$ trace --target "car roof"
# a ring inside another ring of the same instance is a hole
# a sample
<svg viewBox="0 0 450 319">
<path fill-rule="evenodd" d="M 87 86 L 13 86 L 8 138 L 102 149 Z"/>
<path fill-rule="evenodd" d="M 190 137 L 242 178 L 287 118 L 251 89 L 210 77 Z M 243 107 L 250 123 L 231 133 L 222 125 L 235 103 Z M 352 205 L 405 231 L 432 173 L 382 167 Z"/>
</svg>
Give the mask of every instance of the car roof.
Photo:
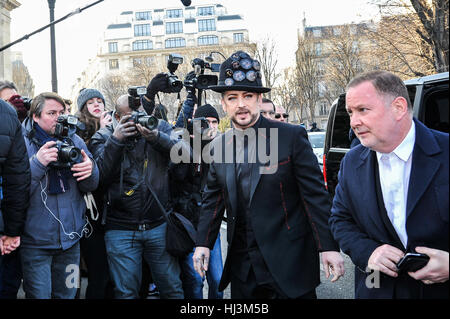
<svg viewBox="0 0 450 319">
<path fill-rule="evenodd" d="M 442 72 L 444 73 L 440 73 L 436 74 L 408 80 L 404 81 L 405 85 L 415 85 L 424 84 L 432 82 L 438 82 L 443 80 L 447 80 L 448 82 L 449 76 L 449 72 Z"/>
</svg>

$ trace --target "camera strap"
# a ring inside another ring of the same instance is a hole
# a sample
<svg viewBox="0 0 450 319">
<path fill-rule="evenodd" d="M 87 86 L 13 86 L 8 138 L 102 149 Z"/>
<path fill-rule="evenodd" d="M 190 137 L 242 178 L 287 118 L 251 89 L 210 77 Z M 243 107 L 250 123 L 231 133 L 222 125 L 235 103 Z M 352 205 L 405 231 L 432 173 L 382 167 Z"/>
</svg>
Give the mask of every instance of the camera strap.
<svg viewBox="0 0 450 319">
<path fill-rule="evenodd" d="M 91 221 L 92 220 L 95 221 L 97 221 L 99 217 L 99 214 L 95 200 L 91 192 L 89 192 L 83 195 L 86 205 L 88 211 L 89 209 Z"/>
</svg>

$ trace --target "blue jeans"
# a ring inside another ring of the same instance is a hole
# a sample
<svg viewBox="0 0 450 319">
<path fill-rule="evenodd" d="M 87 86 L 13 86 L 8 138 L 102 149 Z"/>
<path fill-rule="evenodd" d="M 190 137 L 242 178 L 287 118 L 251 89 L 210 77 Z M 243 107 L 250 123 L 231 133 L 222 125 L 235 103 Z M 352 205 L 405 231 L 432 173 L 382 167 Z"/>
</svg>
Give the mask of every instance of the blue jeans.
<svg viewBox="0 0 450 319">
<path fill-rule="evenodd" d="M 221 246 L 220 233 L 210 254 L 210 259 L 207 274 L 206 272 L 206 277 L 208 284 L 208 299 L 223 299 L 223 292 L 219 292 L 218 289 L 223 270 L 223 266 L 221 250 Z M 203 280 L 198 273 L 194 270 L 192 257 L 194 253 L 190 253 L 186 258 L 180 260 L 180 264 L 182 273 L 181 279 L 182 278 L 184 294 L 186 299 L 203 299 Z"/>
<path fill-rule="evenodd" d="M 70 248 L 64 251 L 61 249 L 42 249 L 25 247 L 21 247 L 21 255 L 23 275 L 23 288 L 25 292 L 26 298 L 37 299 L 48 299 L 52 298 L 61 299 L 74 299 L 80 282 L 79 273 L 80 249 L 79 242 L 78 242 Z"/>
<path fill-rule="evenodd" d="M 142 257 L 147 262 L 151 270 L 152 277 L 160 292 L 161 299 L 183 299 L 183 294 L 182 285 L 180 277 L 180 266 L 176 258 L 167 253 L 165 245 L 166 222 L 161 225 L 147 231 L 107 230 L 105 236 L 105 241 L 111 277 L 114 282 L 115 288 L 115 298 L 126 299 L 138 299 L 142 276 Z"/>
<path fill-rule="evenodd" d="M 208 284 L 209 289 L 208 290 L 208 299 L 223 299 L 223 292 L 218 291 L 219 284 L 222 276 L 223 270 L 223 265 L 221 249 L 221 245 L 220 232 L 213 248 L 210 253 L 210 258 L 208 270 L 206 273 L 206 277 Z"/>
</svg>

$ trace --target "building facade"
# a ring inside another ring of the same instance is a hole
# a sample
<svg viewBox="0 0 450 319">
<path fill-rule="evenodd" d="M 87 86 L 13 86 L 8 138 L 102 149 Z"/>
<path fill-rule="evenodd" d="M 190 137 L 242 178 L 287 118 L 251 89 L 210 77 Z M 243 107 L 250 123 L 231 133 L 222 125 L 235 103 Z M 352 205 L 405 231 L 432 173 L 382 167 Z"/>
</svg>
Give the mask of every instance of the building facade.
<svg viewBox="0 0 450 319">
<path fill-rule="evenodd" d="M 10 12 L 21 5 L 18 1 L 14 0 L 0 0 L 0 47 L 3 47 L 11 42 L 10 33 L 10 23 L 11 19 L 10 16 Z M 5 50 L 0 52 L 0 79 L 12 80 L 12 71 L 11 52 L 11 48 Z"/>
<path fill-rule="evenodd" d="M 254 51 L 255 46 L 249 43 L 249 36 L 243 17 L 238 14 L 228 14 L 226 8 L 220 4 L 209 4 L 209 5 L 170 7 L 166 8 L 134 10 L 122 12 L 115 22 L 108 26 L 99 47 L 97 56 L 91 60 L 72 89 L 72 94 L 76 96 L 82 87 L 98 87 L 101 79 L 107 75 L 119 75 L 128 72 L 138 65 L 144 65 L 151 69 L 153 74 L 167 71 L 166 67 L 169 54 L 176 53 L 184 57 L 183 66 L 178 69 L 180 77 L 192 70 L 190 63 L 193 58 L 198 57 L 203 58 L 213 51 L 219 51 L 226 56 L 237 49 L 243 49 L 249 51 Z M 213 55 L 217 62 L 221 62 L 223 58 L 219 56 Z"/>
<path fill-rule="evenodd" d="M 329 112 L 332 103 L 339 95 L 345 91 L 345 87 L 349 80 L 359 73 L 365 70 L 367 58 L 370 58 L 370 42 L 365 35 L 365 30 L 375 27 L 372 22 L 363 22 L 356 24 L 330 25 L 328 26 L 306 26 L 306 21 L 304 18 L 303 23 L 303 28 L 298 36 L 307 41 L 311 47 L 316 77 L 315 81 L 317 86 L 316 92 L 317 96 L 315 107 L 315 117 L 314 121 L 320 129 L 325 129 L 327 124 Z M 304 116 L 303 121 L 308 129 L 312 122 L 309 116 Z M 309 110 L 301 112 L 305 115 L 309 114 Z"/>
</svg>

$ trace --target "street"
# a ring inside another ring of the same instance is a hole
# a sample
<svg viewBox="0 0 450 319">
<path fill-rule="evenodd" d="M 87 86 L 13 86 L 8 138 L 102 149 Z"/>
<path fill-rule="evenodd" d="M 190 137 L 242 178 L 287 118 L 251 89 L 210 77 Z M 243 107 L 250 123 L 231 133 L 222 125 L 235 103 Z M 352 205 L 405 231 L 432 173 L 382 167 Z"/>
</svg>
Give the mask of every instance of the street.
<svg viewBox="0 0 450 319">
<path fill-rule="evenodd" d="M 318 299 L 354 299 L 354 266 L 349 257 L 343 254 L 345 262 L 345 275 L 336 282 L 332 284 L 331 280 L 326 278 L 323 270 L 321 270 L 321 283 L 316 290 Z M 226 229 L 226 224 L 222 222 L 221 233 L 221 237 L 222 255 L 224 261 L 225 259 L 227 250 Z M 81 283 L 81 287 L 80 298 L 84 300 L 87 283 L 87 278 L 83 277 Z M 224 292 L 224 299 L 231 299 L 230 286 L 228 286 Z M 25 295 L 21 286 L 18 295 L 18 299 L 24 299 Z M 204 296 L 208 296 L 208 286 L 205 281 L 204 292 Z M 154 297 L 149 297 L 149 299 L 158 299 Z"/>
</svg>

